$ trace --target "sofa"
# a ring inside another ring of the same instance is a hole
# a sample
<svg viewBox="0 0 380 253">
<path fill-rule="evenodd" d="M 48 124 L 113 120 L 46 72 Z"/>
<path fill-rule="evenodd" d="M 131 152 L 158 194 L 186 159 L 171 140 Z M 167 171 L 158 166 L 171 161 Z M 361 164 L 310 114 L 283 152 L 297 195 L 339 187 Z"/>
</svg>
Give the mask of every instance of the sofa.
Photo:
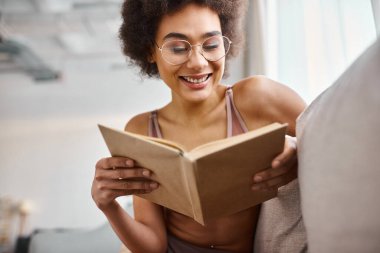
<svg viewBox="0 0 380 253">
<path fill-rule="evenodd" d="M 29 240 L 27 253 L 106 253 L 119 252 L 121 248 L 121 243 L 119 239 L 112 229 L 109 223 L 106 222 L 94 228 L 84 228 L 62 229 L 38 229 L 33 232 Z M 133 215 L 132 198 L 126 198 L 122 205 L 126 211 L 131 215 Z M 20 253 L 25 251 L 18 251 L 14 253 Z"/>
<path fill-rule="evenodd" d="M 28 253 L 99 253 L 118 252 L 120 249 L 120 241 L 108 223 L 105 223 L 93 229 L 50 229 L 38 230 L 33 233 L 31 237 Z"/>
</svg>

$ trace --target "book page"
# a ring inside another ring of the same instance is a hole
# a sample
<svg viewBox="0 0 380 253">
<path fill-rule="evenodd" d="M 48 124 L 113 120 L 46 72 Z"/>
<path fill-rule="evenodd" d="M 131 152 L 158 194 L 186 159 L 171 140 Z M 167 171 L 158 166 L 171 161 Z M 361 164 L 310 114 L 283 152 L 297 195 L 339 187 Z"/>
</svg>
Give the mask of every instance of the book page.
<svg viewBox="0 0 380 253">
<path fill-rule="evenodd" d="M 180 145 L 181 144 L 175 143 L 175 142 L 160 138 L 151 137 L 147 136 L 142 136 L 145 137 L 147 139 L 152 141 L 158 143 L 174 148 L 180 151 L 182 152 L 180 153 L 185 153 L 185 148 Z"/>
<path fill-rule="evenodd" d="M 260 136 L 276 130 L 282 129 L 287 127 L 287 124 L 273 123 L 272 124 L 265 126 L 255 130 L 228 138 L 207 143 L 197 147 L 191 150 L 190 152 L 186 153 L 186 155 L 189 159 L 194 160 L 198 159 L 200 157 L 206 156 L 213 153 L 221 150 L 225 148 L 237 145 L 245 141 L 256 138 Z"/>
<path fill-rule="evenodd" d="M 174 142 L 168 140 L 147 136 L 138 134 L 126 131 L 115 129 L 98 124 L 98 126 L 102 133 L 104 131 L 110 132 L 108 131 L 116 132 L 120 134 L 129 136 L 133 138 L 135 138 L 161 146 L 165 148 L 166 147 L 177 150 L 178 151 L 182 151 L 179 153 L 184 153 L 185 149 L 178 144 Z"/>
<path fill-rule="evenodd" d="M 139 196 L 183 214 L 192 217 L 193 213 L 189 191 L 187 187 L 186 180 L 182 167 L 184 158 L 180 150 L 154 141 L 143 136 L 98 125 L 100 130 L 112 156 L 128 157 L 136 161 L 139 166 L 146 168 L 152 171 L 152 179 L 156 181 L 160 184 L 159 188 L 147 194 L 137 194 Z"/>
<path fill-rule="evenodd" d="M 265 127 L 259 131 L 253 131 L 247 135 L 242 135 L 228 146 L 224 146 L 218 150 L 213 149 L 206 156 L 204 151 L 194 160 L 195 168 L 194 172 L 197 185 L 197 190 L 201 204 L 202 216 L 204 222 L 220 217 L 238 212 L 261 203 L 275 196 L 277 191 L 276 190 L 266 191 L 252 191 L 251 187 L 253 183 L 252 178 L 254 174 L 265 169 L 270 167 L 272 161 L 275 156 L 282 152 L 284 146 L 286 129 L 286 125 L 277 124 L 273 127 Z"/>
</svg>

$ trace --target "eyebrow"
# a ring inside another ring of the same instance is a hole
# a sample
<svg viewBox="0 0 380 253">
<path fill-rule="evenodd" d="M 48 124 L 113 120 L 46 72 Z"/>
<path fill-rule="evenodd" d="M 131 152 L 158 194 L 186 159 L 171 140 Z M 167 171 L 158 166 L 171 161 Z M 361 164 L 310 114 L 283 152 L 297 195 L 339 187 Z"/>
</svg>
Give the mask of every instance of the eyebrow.
<svg viewBox="0 0 380 253">
<path fill-rule="evenodd" d="M 187 36 L 181 33 L 172 32 L 164 36 L 163 40 L 165 40 L 171 38 L 175 38 L 187 40 L 188 38 Z M 210 31 L 212 32 L 208 32 L 202 35 L 202 38 L 205 38 L 210 37 L 216 35 L 221 35 L 221 32 L 219 31 Z"/>
</svg>

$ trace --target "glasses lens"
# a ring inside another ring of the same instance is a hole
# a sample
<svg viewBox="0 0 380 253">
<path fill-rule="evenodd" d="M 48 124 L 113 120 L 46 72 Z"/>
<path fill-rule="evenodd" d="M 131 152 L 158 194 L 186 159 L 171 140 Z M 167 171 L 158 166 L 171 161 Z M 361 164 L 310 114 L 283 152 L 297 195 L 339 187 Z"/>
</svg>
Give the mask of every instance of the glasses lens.
<svg viewBox="0 0 380 253">
<path fill-rule="evenodd" d="M 189 58 L 190 53 L 192 49 L 192 45 L 188 41 L 184 40 L 172 40 L 164 43 L 161 48 L 162 57 L 170 64 L 177 65 L 185 63 Z M 230 47 L 231 41 L 226 37 L 219 35 L 213 36 L 207 39 L 200 45 L 202 48 L 201 54 L 209 61 L 217 61 L 225 56 L 228 52 Z"/>
<path fill-rule="evenodd" d="M 208 60 L 211 61 L 216 61 L 224 57 L 227 53 L 230 47 L 230 41 L 227 37 L 221 36 L 213 36 L 204 41 L 202 45 L 203 56 Z"/>
<path fill-rule="evenodd" d="M 175 40 L 171 41 L 166 41 L 162 47 L 162 55 L 165 60 L 170 63 L 175 65 L 180 64 L 181 64 L 187 61 L 189 53 L 191 49 L 191 45 L 186 41 L 182 40 Z"/>
</svg>

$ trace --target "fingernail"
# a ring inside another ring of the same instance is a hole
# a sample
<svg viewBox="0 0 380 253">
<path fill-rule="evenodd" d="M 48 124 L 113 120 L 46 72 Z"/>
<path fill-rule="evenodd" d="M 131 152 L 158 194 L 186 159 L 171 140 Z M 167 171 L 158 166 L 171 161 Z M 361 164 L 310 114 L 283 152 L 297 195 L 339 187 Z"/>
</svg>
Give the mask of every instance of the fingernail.
<svg viewBox="0 0 380 253">
<path fill-rule="evenodd" d="M 133 167 L 134 164 L 132 160 L 127 160 L 126 162 L 126 166 L 129 167 Z"/>
<path fill-rule="evenodd" d="M 142 175 L 143 173 L 143 176 L 149 177 L 150 175 L 150 174 L 149 170 L 143 170 Z"/>
<path fill-rule="evenodd" d="M 150 184 L 150 188 L 154 189 L 158 188 L 158 183 L 154 182 L 153 182 L 151 183 Z"/>
<path fill-rule="evenodd" d="M 257 176 L 254 177 L 254 181 L 257 182 L 261 182 L 263 180 L 262 176 L 255 175 Z"/>
</svg>

